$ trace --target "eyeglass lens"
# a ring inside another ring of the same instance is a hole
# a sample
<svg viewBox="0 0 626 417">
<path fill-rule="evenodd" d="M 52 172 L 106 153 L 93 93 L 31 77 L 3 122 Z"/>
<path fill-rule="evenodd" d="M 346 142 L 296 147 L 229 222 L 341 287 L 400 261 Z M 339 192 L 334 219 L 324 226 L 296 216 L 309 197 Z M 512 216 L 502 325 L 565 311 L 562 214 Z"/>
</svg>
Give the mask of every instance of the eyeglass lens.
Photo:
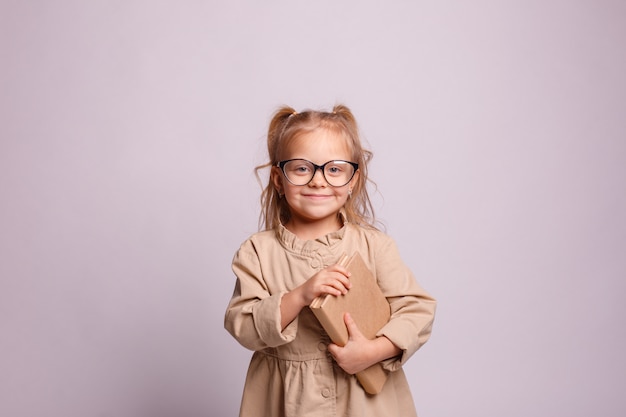
<svg viewBox="0 0 626 417">
<path fill-rule="evenodd" d="M 326 181 L 332 186 L 338 187 L 346 185 L 353 177 L 355 170 L 354 166 L 346 161 L 337 160 L 327 162 L 320 168 Z M 312 180 L 317 170 L 316 165 L 311 162 L 306 160 L 297 159 L 286 162 L 283 167 L 283 171 L 288 180 L 295 185 L 306 185 Z"/>
</svg>

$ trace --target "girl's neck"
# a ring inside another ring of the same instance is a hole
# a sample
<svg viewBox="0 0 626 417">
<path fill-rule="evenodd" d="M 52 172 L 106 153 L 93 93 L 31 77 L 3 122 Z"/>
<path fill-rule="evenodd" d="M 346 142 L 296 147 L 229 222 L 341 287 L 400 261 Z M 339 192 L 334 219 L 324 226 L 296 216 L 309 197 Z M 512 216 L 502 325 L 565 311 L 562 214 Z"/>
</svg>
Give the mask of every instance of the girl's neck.
<svg viewBox="0 0 626 417">
<path fill-rule="evenodd" d="M 318 221 L 312 222 L 306 222 L 306 221 L 290 219 L 284 226 L 288 230 L 297 236 L 300 240 L 314 240 L 339 230 L 343 227 L 342 221 L 338 215 L 329 221 L 323 222 Z"/>
</svg>

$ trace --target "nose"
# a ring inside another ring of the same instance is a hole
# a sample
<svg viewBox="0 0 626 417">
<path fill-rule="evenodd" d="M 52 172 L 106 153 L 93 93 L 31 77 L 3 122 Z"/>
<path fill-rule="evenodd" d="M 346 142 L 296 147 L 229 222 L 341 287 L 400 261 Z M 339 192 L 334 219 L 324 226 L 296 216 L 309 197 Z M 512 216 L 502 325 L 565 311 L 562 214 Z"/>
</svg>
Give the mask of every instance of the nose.
<svg viewBox="0 0 626 417">
<path fill-rule="evenodd" d="M 323 169 L 322 167 L 316 167 L 315 170 L 314 174 L 311 180 L 307 185 L 318 186 L 324 185 L 328 184 L 324 176 Z"/>
</svg>

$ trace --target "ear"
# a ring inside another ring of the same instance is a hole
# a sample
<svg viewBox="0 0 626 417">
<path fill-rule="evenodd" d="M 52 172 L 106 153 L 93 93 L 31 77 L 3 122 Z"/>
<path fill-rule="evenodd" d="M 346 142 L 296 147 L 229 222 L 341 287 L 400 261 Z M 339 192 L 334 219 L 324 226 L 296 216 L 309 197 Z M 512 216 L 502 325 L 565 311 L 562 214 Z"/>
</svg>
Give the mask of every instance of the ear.
<svg viewBox="0 0 626 417">
<path fill-rule="evenodd" d="M 279 195 L 283 195 L 284 194 L 283 185 L 283 178 L 282 176 L 279 168 L 275 166 L 272 166 L 270 173 L 270 178 L 272 183 L 279 194 Z"/>
</svg>

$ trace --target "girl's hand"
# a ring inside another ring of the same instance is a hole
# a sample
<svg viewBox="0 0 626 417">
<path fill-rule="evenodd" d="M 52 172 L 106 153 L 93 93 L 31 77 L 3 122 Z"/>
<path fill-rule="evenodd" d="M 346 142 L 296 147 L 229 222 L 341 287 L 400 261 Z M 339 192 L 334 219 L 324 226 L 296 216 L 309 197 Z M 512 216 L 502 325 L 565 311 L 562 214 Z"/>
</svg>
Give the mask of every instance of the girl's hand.
<svg viewBox="0 0 626 417">
<path fill-rule="evenodd" d="M 319 271 L 298 288 L 305 305 L 309 305 L 315 298 L 321 295 L 329 294 L 337 296 L 347 293 L 351 286 L 351 283 L 349 279 L 350 273 L 345 267 L 335 264 Z"/>
<path fill-rule="evenodd" d="M 331 294 L 336 296 L 347 293 L 351 285 L 349 278 L 350 273 L 345 267 L 335 264 L 324 269 L 318 272 L 301 285 L 293 290 L 285 294 L 282 298 L 280 307 L 281 311 L 281 328 L 285 329 L 288 324 L 293 321 L 303 308 L 309 305 L 317 297 L 324 294 Z"/>
<path fill-rule="evenodd" d="M 341 347 L 335 344 L 329 344 L 328 349 L 330 353 L 341 368 L 348 374 L 355 374 L 370 367 L 376 363 L 391 357 L 396 356 L 401 353 L 401 350 L 385 337 L 378 337 L 372 340 L 366 338 L 361 332 L 348 312 L 344 316 L 344 321 L 348 330 L 349 338 L 345 346 Z"/>
</svg>

